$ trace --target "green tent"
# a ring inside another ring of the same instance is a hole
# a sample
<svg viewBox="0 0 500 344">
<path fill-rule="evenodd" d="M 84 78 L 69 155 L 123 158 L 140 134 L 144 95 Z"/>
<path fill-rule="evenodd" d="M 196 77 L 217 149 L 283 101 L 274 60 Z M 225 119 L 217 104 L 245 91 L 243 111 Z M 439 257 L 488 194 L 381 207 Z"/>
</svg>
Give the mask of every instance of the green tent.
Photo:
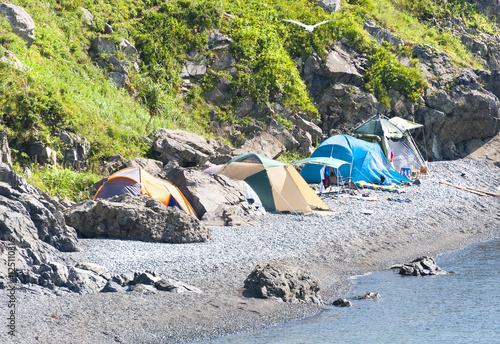
<svg viewBox="0 0 500 344">
<path fill-rule="evenodd" d="M 422 125 L 407 121 L 398 117 L 391 119 L 381 115 L 375 115 L 365 122 L 353 130 L 352 136 L 369 142 L 378 143 L 381 147 L 384 154 L 398 172 L 403 168 L 409 168 L 413 170 L 419 170 L 426 165 L 409 131 L 411 129 L 422 127 Z"/>
<path fill-rule="evenodd" d="M 231 178 L 245 181 L 253 190 L 258 196 L 262 204 L 266 211 L 280 211 L 309 212 L 316 209 L 325 210 L 329 210 L 328 206 L 322 201 L 310 187 L 293 166 L 253 153 L 247 153 L 234 158 L 227 162 L 217 173 Z"/>
</svg>

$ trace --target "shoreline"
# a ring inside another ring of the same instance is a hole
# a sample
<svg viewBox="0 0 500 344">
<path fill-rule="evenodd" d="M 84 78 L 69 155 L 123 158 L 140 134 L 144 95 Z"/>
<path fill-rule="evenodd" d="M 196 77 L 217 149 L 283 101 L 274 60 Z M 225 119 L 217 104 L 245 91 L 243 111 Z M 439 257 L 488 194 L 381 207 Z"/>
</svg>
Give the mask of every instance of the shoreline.
<svg viewBox="0 0 500 344">
<path fill-rule="evenodd" d="M 30 343 L 195 343 L 236 333 L 252 331 L 314 316 L 321 312 L 321 306 L 312 304 L 289 304 L 274 300 L 243 297 L 243 281 L 256 265 L 278 261 L 304 268 L 322 282 L 320 294 L 324 302 L 347 292 L 352 285 L 348 278 L 355 275 L 381 270 L 425 255 L 433 257 L 461 249 L 470 244 L 500 238 L 500 198 L 484 197 L 439 184 L 443 177 L 455 184 L 466 172 L 469 184 L 479 188 L 494 188 L 500 185 L 499 167 L 476 161 L 462 160 L 431 165 L 433 175 L 417 186 L 406 187 L 406 192 L 399 194 L 388 194 L 381 191 L 368 191 L 379 201 L 367 202 L 352 198 L 324 197 L 327 203 L 336 214 L 331 216 L 288 214 L 267 214 L 261 218 L 261 225 L 253 227 L 213 227 L 213 239 L 207 243 L 183 245 L 151 243 L 109 239 L 80 239 L 81 251 L 65 254 L 69 262 L 87 261 L 106 266 L 112 274 L 129 273 L 151 269 L 201 289 L 201 294 L 190 293 L 176 294 L 165 292 L 150 295 L 134 292 L 104 293 L 85 295 L 43 296 L 19 292 L 18 308 L 17 342 Z M 388 201 L 387 196 L 412 201 L 403 203 Z M 9 343 L 5 329 L 0 335 L 0 341 Z M 363 210 L 372 210 L 372 215 L 365 215 Z M 1 299 L 5 299 L 4 289 L 0 294 Z"/>
</svg>

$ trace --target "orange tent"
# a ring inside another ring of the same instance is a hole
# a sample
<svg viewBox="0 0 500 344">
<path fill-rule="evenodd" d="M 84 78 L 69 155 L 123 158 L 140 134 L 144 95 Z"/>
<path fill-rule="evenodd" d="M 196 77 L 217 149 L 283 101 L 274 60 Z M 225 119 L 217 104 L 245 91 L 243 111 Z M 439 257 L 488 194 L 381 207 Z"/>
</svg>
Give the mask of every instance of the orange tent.
<svg viewBox="0 0 500 344">
<path fill-rule="evenodd" d="M 121 170 L 111 175 L 105 183 L 99 188 L 93 199 L 100 198 L 108 198 L 113 196 L 127 193 L 133 195 L 148 195 L 159 200 L 167 206 L 176 206 L 191 215 L 197 216 L 193 208 L 185 197 L 177 187 L 170 182 L 166 180 L 156 178 L 139 167 L 129 167 Z"/>
</svg>

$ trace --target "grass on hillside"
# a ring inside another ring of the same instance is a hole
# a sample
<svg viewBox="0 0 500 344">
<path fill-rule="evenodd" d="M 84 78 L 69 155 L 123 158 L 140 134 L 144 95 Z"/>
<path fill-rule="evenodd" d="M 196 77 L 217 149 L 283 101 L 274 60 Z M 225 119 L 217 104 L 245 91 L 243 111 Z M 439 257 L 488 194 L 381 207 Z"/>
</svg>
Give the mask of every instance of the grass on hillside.
<svg viewBox="0 0 500 344">
<path fill-rule="evenodd" d="M 206 136 L 212 135 L 209 119 L 210 110 L 217 110 L 220 120 L 243 124 L 250 122 L 250 118 L 235 118 L 235 109 L 241 101 L 250 98 L 262 104 L 272 103 L 278 99 L 288 108 L 307 113 L 312 117 L 319 116 L 296 66 L 296 58 L 303 60 L 315 52 L 324 57 L 326 49 L 343 38 L 356 51 L 366 54 L 372 65 L 366 74 L 365 90 L 374 93 L 380 101 L 389 104 L 388 89 L 393 88 L 415 102 L 427 84 L 418 68 L 403 66 L 396 56 L 408 53 L 409 49 L 400 49 L 386 45 L 378 46 L 363 28 L 365 18 L 370 18 L 406 41 L 408 48 L 415 44 L 427 43 L 448 54 L 457 66 L 481 68 L 480 62 L 469 54 L 458 39 L 428 24 L 431 19 L 441 20 L 450 15 L 458 17 L 470 27 L 477 28 L 491 34 L 498 33 L 498 26 L 475 12 L 473 5 L 461 0 L 348 0 L 343 2 L 340 13 L 327 13 L 318 6 L 315 0 L 116 0 L 112 2 L 104 0 L 12 0 L 11 3 L 23 6 L 36 23 L 35 43 L 28 49 L 23 41 L 12 33 L 8 22 L 0 19 L 0 55 L 7 49 L 12 51 L 28 69 L 21 72 L 0 64 L 0 130 L 6 130 L 18 165 L 30 162 L 22 152 L 22 144 L 37 139 L 61 153 L 62 145 L 56 134 L 63 129 L 73 131 L 86 138 L 91 144 L 90 164 L 98 164 L 112 154 L 118 153 L 128 158 L 151 154 L 142 137 L 150 135 L 158 128 L 179 128 Z M 87 52 L 92 38 L 103 34 L 104 23 L 112 24 L 115 31 L 111 36 L 120 39 L 126 38 L 139 48 L 142 62 L 141 70 L 130 73 L 130 85 L 139 95 L 134 99 L 126 89 L 117 89 L 105 72 L 92 62 Z M 186 98 L 179 98 L 180 80 L 178 76 L 187 52 L 196 51 L 211 58 L 214 53 L 206 49 L 207 33 L 216 27 L 233 40 L 231 51 L 236 59 L 237 73 L 233 75 L 223 72 L 208 73 Z M 223 80 L 230 80 L 233 90 L 237 90 L 228 104 L 216 107 L 206 104 L 203 94 Z M 54 173 L 50 168 L 34 169 L 34 180 L 40 180 L 39 186 L 64 197 L 77 198 L 80 191 L 69 192 L 58 187 L 50 189 L 42 176 Z M 282 22 L 285 18 L 298 20 L 310 24 L 329 19 L 333 21 L 310 33 L 293 24 Z M 94 26 L 85 25 L 81 7 L 86 7 L 94 16 Z M 288 120 L 275 118 L 286 126 L 293 125 Z M 78 179 L 77 175 L 69 174 L 68 178 Z"/>
</svg>

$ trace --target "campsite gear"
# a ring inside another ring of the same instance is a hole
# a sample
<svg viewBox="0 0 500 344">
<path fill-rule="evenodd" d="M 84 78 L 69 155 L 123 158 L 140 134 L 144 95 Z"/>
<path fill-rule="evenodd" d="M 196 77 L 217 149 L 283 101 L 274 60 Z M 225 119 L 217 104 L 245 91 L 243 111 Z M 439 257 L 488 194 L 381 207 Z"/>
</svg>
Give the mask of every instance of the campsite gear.
<svg viewBox="0 0 500 344">
<path fill-rule="evenodd" d="M 411 200 L 399 199 L 398 199 L 391 197 L 387 197 L 387 200 L 392 201 L 394 201 L 402 203 L 406 202 L 409 203 L 411 202 Z"/>
<path fill-rule="evenodd" d="M 315 209 L 325 210 L 329 210 L 328 206 L 320 199 L 304 180 L 293 166 L 253 153 L 248 153 L 236 157 L 227 162 L 218 173 L 231 178 L 245 181 L 256 192 L 266 211 L 280 211 L 309 212 Z"/>
<path fill-rule="evenodd" d="M 185 197 L 177 187 L 170 182 L 166 180 L 156 178 L 139 167 L 130 167 L 121 170 L 111 175 L 105 183 L 99 188 L 93 199 L 100 198 L 108 198 L 113 196 L 122 194 L 141 195 L 146 194 L 161 201 L 165 206 L 175 206 L 189 214 L 197 216 L 193 208 Z"/>
<path fill-rule="evenodd" d="M 403 168 L 409 168 L 411 177 L 411 170 L 420 170 L 421 167 L 425 167 L 425 163 L 409 131 L 418 128 L 423 128 L 422 124 L 413 123 L 398 117 L 388 118 L 379 114 L 372 117 L 362 124 L 353 130 L 353 136 L 368 142 L 378 143 L 381 147 L 384 154 L 398 172 Z"/>
<path fill-rule="evenodd" d="M 390 164 L 385 157 L 380 146 L 376 143 L 372 143 L 346 135 L 337 135 L 331 137 L 323 142 L 312 154 L 310 159 L 331 157 L 333 161 L 340 160 L 347 162 L 338 166 L 336 170 L 337 177 L 344 181 L 351 182 L 363 181 L 369 183 L 380 183 L 380 177 L 382 174 L 385 178 L 399 183 L 403 181 L 411 183 L 411 180 L 399 174 Z M 319 171 L 321 167 L 316 164 L 311 164 L 307 163 L 299 174 L 308 182 L 315 183 L 320 183 L 320 176 Z"/>
<path fill-rule="evenodd" d="M 355 185 L 360 188 L 369 188 L 369 189 L 385 191 L 392 192 L 400 193 L 402 192 L 406 192 L 406 191 L 393 186 L 386 186 L 368 183 L 361 181 L 357 181 L 359 182 L 355 182 Z"/>
<path fill-rule="evenodd" d="M 401 171 L 400 174 L 406 177 L 411 177 L 411 168 L 401 167 Z"/>
</svg>

